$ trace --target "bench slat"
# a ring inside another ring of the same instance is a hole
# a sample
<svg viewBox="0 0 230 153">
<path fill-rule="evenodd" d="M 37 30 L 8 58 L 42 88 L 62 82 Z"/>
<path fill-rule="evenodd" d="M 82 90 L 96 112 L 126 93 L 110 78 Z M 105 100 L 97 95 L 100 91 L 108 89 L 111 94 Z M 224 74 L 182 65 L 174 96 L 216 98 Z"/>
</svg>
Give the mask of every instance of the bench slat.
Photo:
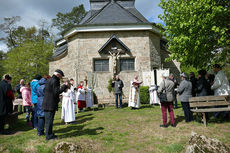
<svg viewBox="0 0 230 153">
<path fill-rule="evenodd" d="M 225 101 L 220 101 L 216 102 L 198 102 L 190 103 L 190 107 L 199 107 L 214 106 L 221 106 L 230 105 L 230 103 Z"/>
<path fill-rule="evenodd" d="M 228 107 L 224 107 L 226 108 L 214 108 L 200 109 L 191 109 L 192 112 L 200 113 L 209 112 L 219 112 L 226 111 L 230 111 L 230 108 Z"/>
<path fill-rule="evenodd" d="M 193 97 L 189 98 L 189 102 L 193 102 L 204 101 L 225 101 L 229 100 L 229 97 L 227 96 L 203 96 L 199 97 Z"/>
</svg>

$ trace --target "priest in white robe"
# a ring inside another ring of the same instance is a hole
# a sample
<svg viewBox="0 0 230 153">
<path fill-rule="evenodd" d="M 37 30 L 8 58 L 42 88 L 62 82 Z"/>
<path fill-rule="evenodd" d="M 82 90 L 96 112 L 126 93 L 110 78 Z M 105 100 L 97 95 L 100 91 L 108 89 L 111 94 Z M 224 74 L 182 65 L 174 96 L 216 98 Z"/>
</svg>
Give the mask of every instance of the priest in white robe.
<svg viewBox="0 0 230 153">
<path fill-rule="evenodd" d="M 138 108 L 136 109 L 140 108 L 140 99 L 139 92 L 140 84 L 141 84 L 143 83 L 138 80 L 138 76 L 137 75 L 133 81 L 131 81 L 130 86 L 129 100 L 129 104 L 128 106 L 132 108 L 130 109 L 134 109 Z"/>
</svg>

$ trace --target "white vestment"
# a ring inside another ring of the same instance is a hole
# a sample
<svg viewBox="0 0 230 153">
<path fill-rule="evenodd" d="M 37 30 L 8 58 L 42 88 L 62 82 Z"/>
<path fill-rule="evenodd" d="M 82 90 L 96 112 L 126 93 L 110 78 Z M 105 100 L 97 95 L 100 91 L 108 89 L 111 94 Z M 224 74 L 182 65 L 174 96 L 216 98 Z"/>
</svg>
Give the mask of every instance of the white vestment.
<svg viewBox="0 0 230 153">
<path fill-rule="evenodd" d="M 157 94 L 157 89 L 155 87 L 151 87 L 149 88 L 150 98 L 150 105 L 156 104 L 160 104 L 160 101 Z"/>
<path fill-rule="evenodd" d="M 140 101 L 139 92 L 139 88 L 133 85 L 133 81 L 131 81 L 130 86 L 129 101 L 129 105 L 127 106 L 131 107 L 140 108 Z"/>
<path fill-rule="evenodd" d="M 77 100 L 75 91 L 73 86 L 72 84 L 70 89 L 73 97 L 73 99 L 74 103 L 73 101 L 74 110 L 75 112 L 75 105 L 77 105 Z"/>
<path fill-rule="evenodd" d="M 87 88 L 86 99 L 86 108 L 89 108 L 93 106 L 93 96 L 92 89 Z"/>
<path fill-rule="evenodd" d="M 61 117 L 64 121 L 65 122 L 71 122 L 75 121 L 75 112 L 74 103 L 75 101 L 73 96 L 73 92 L 69 89 L 68 88 L 67 92 L 63 92 L 62 95 L 63 96 L 62 101 L 62 117 Z"/>
</svg>

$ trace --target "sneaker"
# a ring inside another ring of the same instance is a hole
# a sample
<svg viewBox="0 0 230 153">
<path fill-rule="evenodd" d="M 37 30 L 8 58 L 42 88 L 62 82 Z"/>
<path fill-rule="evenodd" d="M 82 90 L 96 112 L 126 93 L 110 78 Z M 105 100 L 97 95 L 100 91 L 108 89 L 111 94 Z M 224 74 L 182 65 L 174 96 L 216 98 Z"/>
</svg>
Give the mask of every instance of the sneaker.
<svg viewBox="0 0 230 153">
<path fill-rule="evenodd" d="M 167 125 L 160 125 L 160 127 L 167 128 Z"/>
</svg>

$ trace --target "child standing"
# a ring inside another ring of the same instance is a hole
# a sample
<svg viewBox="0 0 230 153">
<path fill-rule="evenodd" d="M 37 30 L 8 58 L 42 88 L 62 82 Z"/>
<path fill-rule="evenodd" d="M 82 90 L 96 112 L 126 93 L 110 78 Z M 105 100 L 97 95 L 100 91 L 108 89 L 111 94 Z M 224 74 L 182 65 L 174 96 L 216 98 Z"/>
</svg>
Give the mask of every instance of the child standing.
<svg viewBox="0 0 230 153">
<path fill-rule="evenodd" d="M 83 110 L 86 106 L 86 88 L 82 87 L 84 86 L 84 82 L 82 81 L 80 81 L 80 84 L 77 88 L 77 96 L 78 100 L 77 104 L 79 109 L 80 109 L 80 113 L 81 112 L 85 111 Z"/>
<path fill-rule="evenodd" d="M 30 120 L 30 115 L 32 115 L 32 103 L 31 94 L 30 85 L 28 84 L 24 85 L 26 86 L 21 87 L 20 92 L 22 93 L 23 103 L 24 108 L 26 112 L 26 116 L 27 124 L 31 126 L 32 126 L 32 122 Z"/>
<path fill-rule="evenodd" d="M 63 98 L 62 99 L 62 117 L 61 117 L 64 121 L 67 124 L 72 122 L 75 121 L 75 111 L 74 104 L 75 100 L 73 96 L 73 94 L 70 88 L 71 86 L 70 81 L 68 80 L 64 83 L 68 86 L 68 90 L 67 88 L 66 91 L 62 93 Z"/>
</svg>

